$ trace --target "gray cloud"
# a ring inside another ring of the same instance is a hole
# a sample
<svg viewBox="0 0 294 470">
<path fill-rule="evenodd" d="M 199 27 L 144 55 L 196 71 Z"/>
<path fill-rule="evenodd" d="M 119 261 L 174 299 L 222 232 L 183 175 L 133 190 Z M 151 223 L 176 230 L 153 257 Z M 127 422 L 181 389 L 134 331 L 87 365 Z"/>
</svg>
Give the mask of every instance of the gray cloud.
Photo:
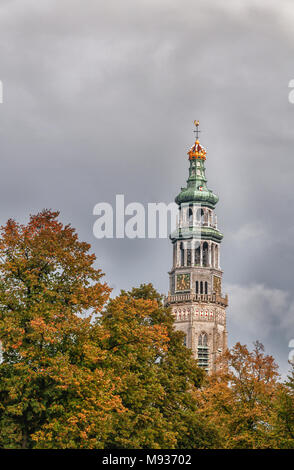
<svg viewBox="0 0 294 470">
<path fill-rule="evenodd" d="M 287 363 L 284 359 L 285 354 L 288 355 L 290 351 L 288 347 L 289 343 L 293 336 L 294 324 L 294 309 L 293 296 L 286 291 L 274 288 L 270 288 L 263 284 L 254 283 L 247 285 L 241 285 L 233 284 L 225 286 L 230 295 L 230 306 L 228 314 L 228 328 L 234 338 L 239 337 L 241 330 L 242 343 L 252 346 L 253 341 L 257 338 L 264 344 L 268 353 L 272 354 L 280 365 L 280 371 L 282 376 L 286 376 L 289 368 Z"/>
<path fill-rule="evenodd" d="M 192 121 L 200 118 L 202 143 L 208 148 L 207 173 L 209 186 L 220 195 L 217 209 L 220 226 L 225 235 L 221 256 L 225 280 L 231 291 L 230 319 L 236 319 L 230 326 L 230 343 L 265 337 L 268 347 L 276 352 L 283 370 L 287 367 L 288 352 L 285 333 L 294 337 L 292 319 L 293 249 L 293 136 L 294 106 L 288 102 L 288 82 L 294 77 L 293 56 L 294 51 L 293 30 L 294 7 L 292 1 L 252 0 L 191 0 L 91 1 L 16 0 L 0 2 L 0 78 L 4 84 L 4 104 L 0 105 L 1 172 L 0 177 L 1 219 L 3 223 L 12 216 L 24 222 L 29 214 L 45 207 L 58 208 L 64 221 L 69 221 L 78 229 L 80 236 L 91 243 L 110 284 L 116 286 L 114 291 L 151 280 L 160 291 L 167 292 L 172 249 L 168 240 L 96 240 L 92 234 L 94 204 L 101 201 L 114 202 L 116 193 L 125 193 L 126 202 L 143 202 L 172 201 L 187 178 L 186 152 L 193 142 Z M 244 329 L 245 319 L 254 304 L 254 329 Z M 277 291 L 281 293 L 280 304 L 276 304 Z M 254 289 L 261 284 L 265 293 Z M 281 310 L 289 312 L 284 320 Z"/>
</svg>

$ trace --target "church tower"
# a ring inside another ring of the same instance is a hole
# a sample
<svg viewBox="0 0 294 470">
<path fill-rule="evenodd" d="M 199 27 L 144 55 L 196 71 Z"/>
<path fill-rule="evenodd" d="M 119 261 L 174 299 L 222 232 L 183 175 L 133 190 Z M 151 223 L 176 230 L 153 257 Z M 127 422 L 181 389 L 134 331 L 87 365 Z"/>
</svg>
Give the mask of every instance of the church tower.
<svg viewBox="0 0 294 470">
<path fill-rule="evenodd" d="M 199 143 L 198 137 L 199 131 L 199 122 L 195 120 L 196 132 L 196 142 L 188 152 L 189 160 L 189 175 L 186 187 L 182 188 L 175 200 L 179 207 L 178 219 L 176 229 L 170 236 L 173 246 L 173 264 L 170 273 L 170 290 L 165 303 L 170 306 L 175 317 L 176 328 L 184 332 L 186 346 L 192 349 L 194 356 L 198 361 L 199 366 L 203 368 L 209 373 L 215 370 L 217 357 L 227 348 L 226 309 L 228 302 L 227 296 L 222 296 L 222 271 L 220 265 L 220 245 L 223 235 L 218 229 L 217 220 L 214 209 L 218 201 L 217 195 L 207 188 L 207 180 L 205 174 L 206 149 Z"/>
</svg>

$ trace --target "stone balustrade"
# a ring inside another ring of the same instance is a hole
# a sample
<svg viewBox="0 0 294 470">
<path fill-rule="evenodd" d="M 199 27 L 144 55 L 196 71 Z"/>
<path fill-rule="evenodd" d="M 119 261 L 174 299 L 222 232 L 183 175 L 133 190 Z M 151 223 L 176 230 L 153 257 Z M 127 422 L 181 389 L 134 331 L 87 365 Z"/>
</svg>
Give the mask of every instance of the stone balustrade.
<svg viewBox="0 0 294 470">
<path fill-rule="evenodd" d="M 168 295 L 165 299 L 165 304 L 168 305 L 176 303 L 196 302 L 199 303 L 215 303 L 227 307 L 228 305 L 228 296 L 223 297 L 215 293 L 211 294 L 204 294 L 184 293 L 180 294 Z"/>
</svg>

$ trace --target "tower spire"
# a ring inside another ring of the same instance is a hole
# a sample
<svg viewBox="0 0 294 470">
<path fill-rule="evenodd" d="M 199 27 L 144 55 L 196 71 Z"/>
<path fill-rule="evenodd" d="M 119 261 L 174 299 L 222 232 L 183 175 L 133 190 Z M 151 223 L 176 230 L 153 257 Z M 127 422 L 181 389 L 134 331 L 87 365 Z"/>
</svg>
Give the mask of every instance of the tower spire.
<svg viewBox="0 0 294 470">
<path fill-rule="evenodd" d="M 207 181 L 205 171 L 206 149 L 200 144 L 198 139 L 199 133 L 199 121 L 194 121 L 196 129 L 194 132 L 196 133 L 196 141 L 187 153 L 189 157 L 189 176 L 187 182 L 187 187 L 182 187 L 180 194 L 177 195 L 175 202 L 180 206 L 182 203 L 201 204 L 205 205 L 213 210 L 218 201 L 218 196 L 211 191 L 207 186 Z"/>
</svg>

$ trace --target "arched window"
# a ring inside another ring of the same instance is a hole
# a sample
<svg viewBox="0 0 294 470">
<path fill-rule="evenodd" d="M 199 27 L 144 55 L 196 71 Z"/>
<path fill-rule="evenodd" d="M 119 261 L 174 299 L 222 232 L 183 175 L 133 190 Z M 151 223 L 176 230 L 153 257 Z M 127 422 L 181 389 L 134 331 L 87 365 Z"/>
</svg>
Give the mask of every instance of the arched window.
<svg viewBox="0 0 294 470">
<path fill-rule="evenodd" d="M 208 266 L 208 244 L 209 243 L 205 242 L 203 244 L 203 266 L 206 267 Z"/>
<path fill-rule="evenodd" d="M 193 210 L 191 206 L 190 205 L 188 212 L 188 216 L 189 226 L 192 226 L 193 224 Z"/>
<path fill-rule="evenodd" d="M 200 282 L 196 281 L 196 284 L 195 291 L 197 295 L 199 292 L 199 283 Z"/>
<path fill-rule="evenodd" d="M 192 258 L 191 244 L 189 241 L 187 244 L 187 266 L 191 266 L 191 256 Z"/>
<path fill-rule="evenodd" d="M 199 266 L 200 264 L 200 245 L 196 247 L 195 250 L 195 266 Z"/>
<path fill-rule="evenodd" d="M 200 281 L 200 294 L 203 294 L 203 281 Z"/>
<path fill-rule="evenodd" d="M 211 266 L 214 267 L 214 262 L 215 256 L 214 245 L 212 242 L 211 247 Z"/>
<path fill-rule="evenodd" d="M 197 211 L 196 216 L 197 221 L 200 225 L 204 225 L 204 210 L 201 208 L 200 207 Z"/>
<path fill-rule="evenodd" d="M 173 275 L 171 278 L 171 286 L 170 284 L 171 289 L 171 293 L 174 294 L 175 292 L 175 279 Z"/>
<path fill-rule="evenodd" d="M 178 209 L 177 221 L 179 228 L 182 224 L 182 214 L 181 207 L 180 205 Z"/>
<path fill-rule="evenodd" d="M 205 282 L 205 294 L 208 294 L 208 284 L 209 283 Z"/>
<path fill-rule="evenodd" d="M 218 245 L 216 245 L 215 248 L 215 267 L 218 268 Z"/>
<path fill-rule="evenodd" d="M 208 337 L 206 333 L 205 332 L 201 332 L 203 333 L 200 333 L 198 340 L 198 346 L 202 346 L 207 347 L 208 343 Z"/>
<path fill-rule="evenodd" d="M 182 242 L 180 245 L 180 252 L 181 262 L 181 266 L 184 266 L 184 246 Z"/>
</svg>

